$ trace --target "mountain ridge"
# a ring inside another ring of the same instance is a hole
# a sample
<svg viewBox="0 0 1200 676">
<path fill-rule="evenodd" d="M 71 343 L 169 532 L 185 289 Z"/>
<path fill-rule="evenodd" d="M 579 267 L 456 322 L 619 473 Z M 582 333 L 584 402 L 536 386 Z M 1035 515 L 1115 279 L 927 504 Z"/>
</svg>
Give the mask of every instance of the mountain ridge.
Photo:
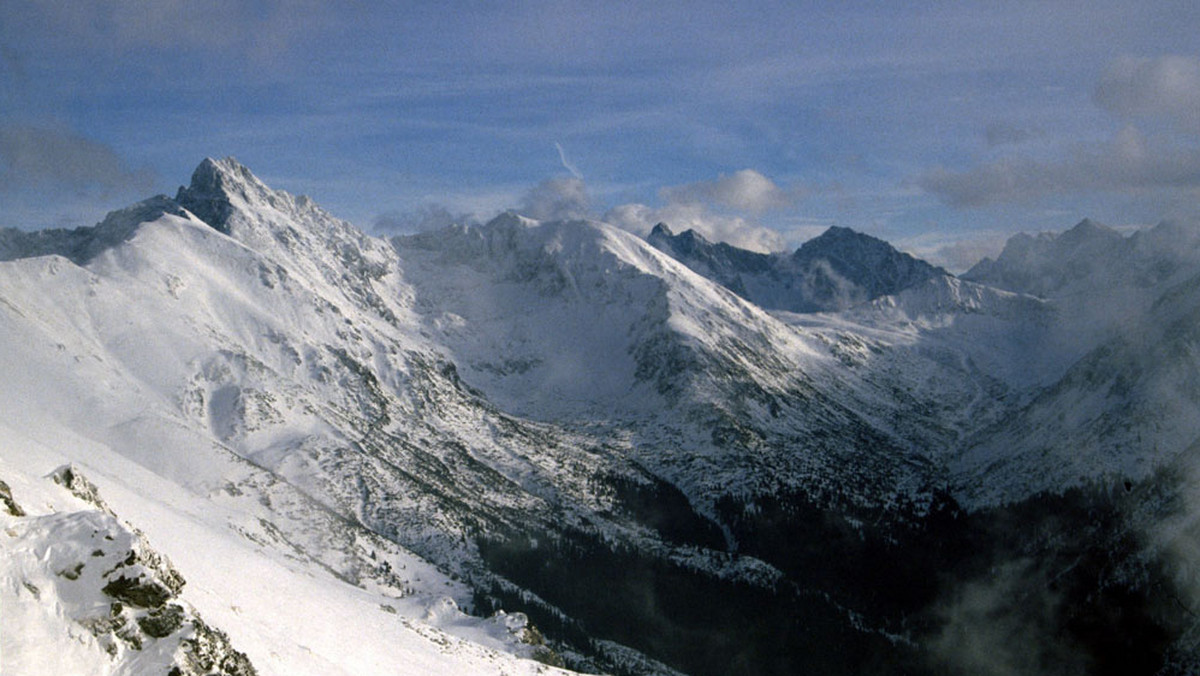
<svg viewBox="0 0 1200 676">
<path fill-rule="evenodd" d="M 909 262 L 887 244 L 842 228 L 826 233 L 800 258 L 868 292 L 903 286 L 844 310 L 798 313 L 761 307 L 647 241 L 599 221 L 536 221 L 508 212 L 491 221 L 385 240 L 370 237 L 303 198 L 272 190 L 234 160 L 204 160 L 176 199 L 161 197 L 47 247 L 20 240 L 0 267 L 0 469 L 20 493 L 62 462 L 73 462 L 194 581 L 189 601 L 227 633 L 263 673 L 365 673 L 408 652 L 422 667 L 450 674 L 499 669 L 536 674 L 532 656 L 586 670 L 646 674 L 803 671 L 858 673 L 884 664 L 895 673 L 953 672 L 956 621 L 938 613 L 1010 570 L 1000 595 L 1049 600 L 1003 611 L 1006 622 L 1049 627 L 1050 652 L 1070 650 L 1111 665 L 1165 663 L 1149 646 L 1117 656 L 1105 631 L 1162 632 L 1187 651 L 1187 620 L 1149 610 L 1187 582 L 1145 563 L 1173 548 L 1114 550 L 1150 517 L 1112 496 L 1178 490 L 1153 472 L 1187 462 L 1180 424 L 1160 436 L 1136 403 L 1160 385 L 1185 393 L 1198 369 L 1189 356 L 1200 284 L 1137 287 L 1157 300 L 1147 315 L 1178 329 L 1145 335 L 1146 354 L 1099 333 L 1059 355 L 1030 355 L 1075 332 L 1078 313 L 1063 302 L 994 289 Z M 1095 398 L 1102 431 L 1127 427 L 1126 465 L 1096 464 L 1043 463 L 1038 438 L 1069 442 L 1077 428 L 1042 424 L 1037 440 L 1007 434 L 1063 412 L 1060 404 L 1099 380 L 1115 395 Z M 375 638 L 358 656 L 327 640 L 328 627 L 305 624 L 301 593 L 274 622 L 287 631 L 263 633 L 270 602 L 252 591 L 260 575 L 274 575 L 328 605 L 312 612 Z M 653 239 L 689 246 L 736 272 L 741 251 L 661 226 Z M 195 541 L 240 563 L 242 576 L 194 549 Z M 776 272 L 795 264 L 793 256 L 746 256 Z M 1150 256 L 1171 234 L 1163 230 L 1135 241 Z M 525 612 L 550 640 L 534 647 L 524 616 Z M 1077 605 L 1053 605 L 1061 591 Z"/>
<path fill-rule="evenodd" d="M 763 254 L 737 248 L 725 243 L 711 243 L 692 230 L 675 235 L 665 223 L 659 223 L 648 236 L 647 241 L 692 269 L 766 309 L 796 312 L 836 311 L 886 295 L 897 293 L 924 280 L 948 273 L 898 250 L 881 240 L 845 227 L 832 226 L 820 235 L 806 242 L 790 254 Z"/>
</svg>

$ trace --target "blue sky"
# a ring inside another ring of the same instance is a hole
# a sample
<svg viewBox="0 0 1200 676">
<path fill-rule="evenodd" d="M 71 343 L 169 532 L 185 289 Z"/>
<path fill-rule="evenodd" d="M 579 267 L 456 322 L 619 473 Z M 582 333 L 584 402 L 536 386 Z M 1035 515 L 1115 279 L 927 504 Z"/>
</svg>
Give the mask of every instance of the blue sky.
<svg viewBox="0 0 1200 676">
<path fill-rule="evenodd" d="M 996 248 L 1012 231 L 1064 230 L 1086 215 L 1118 227 L 1200 216 L 1200 3 L 1191 2 L 870 2 L 530 2 L 200 2 L 188 0 L 81 2 L 6 0 L 0 4 L 0 225 L 27 228 L 91 225 L 111 209 L 159 192 L 172 193 L 204 156 L 235 156 L 273 186 L 310 195 L 330 211 L 371 231 L 393 232 L 516 209 L 541 217 L 591 215 L 643 233 L 658 220 L 758 249 L 793 247 L 834 223 L 874 234 L 957 270 Z"/>
</svg>

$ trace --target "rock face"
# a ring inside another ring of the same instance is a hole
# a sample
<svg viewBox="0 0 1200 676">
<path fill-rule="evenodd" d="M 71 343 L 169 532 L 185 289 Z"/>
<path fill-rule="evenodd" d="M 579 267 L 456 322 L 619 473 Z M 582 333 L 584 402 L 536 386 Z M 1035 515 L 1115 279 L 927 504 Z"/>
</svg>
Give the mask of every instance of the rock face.
<svg viewBox="0 0 1200 676">
<path fill-rule="evenodd" d="M 894 294 L 927 280 L 948 274 L 943 270 L 895 249 L 885 241 L 842 227 L 831 227 L 823 234 L 805 243 L 790 255 L 768 255 L 739 249 L 724 243 L 710 243 L 692 229 L 675 236 L 666 224 L 658 224 L 646 240 L 693 270 L 764 308 L 797 312 L 837 311 L 883 296 Z"/>
<path fill-rule="evenodd" d="M 1128 306 L 1158 329 L 1120 336 L 1062 297 L 1100 272 L 1051 280 L 1041 298 L 954 278 L 871 237 L 836 227 L 788 256 L 755 254 L 659 226 L 647 242 L 601 222 L 538 222 L 514 214 L 387 241 L 369 237 L 305 199 L 272 189 L 230 159 L 205 161 L 175 198 L 157 197 L 90 230 L 0 241 L 0 442 L 0 468 L 30 456 L 7 447 L 37 447 L 75 463 L 53 474 L 60 486 L 91 505 L 78 524 L 38 532 L 80 540 L 52 571 L 54 585 L 86 583 L 103 609 L 96 646 L 168 645 L 178 673 L 247 669 L 179 598 L 183 579 L 141 547 L 87 549 L 97 534 L 120 535 L 95 486 L 133 523 L 144 517 L 188 579 L 200 580 L 214 620 L 280 672 L 351 673 L 404 657 L 415 671 L 538 673 L 522 656 L 587 670 L 637 674 L 956 673 L 986 670 L 979 655 L 997 654 L 996 671 L 1062 673 L 1099 664 L 1103 673 L 1151 673 L 1188 664 L 1197 630 L 1190 608 L 1187 544 L 1199 373 L 1192 329 L 1200 297 L 1184 256 L 1139 266 L 1130 287 L 1154 302 Z M 1066 241 L 1074 252 L 1133 245 L 1148 261 L 1174 237 L 1165 229 L 1118 241 L 1090 225 Z M 351 655 L 310 614 L 364 638 Z M 262 602 L 257 588 L 276 584 L 273 575 L 307 591 Z M 32 505 L 12 479 L 5 524 Z M 191 538 L 247 565 L 227 568 L 190 547 Z M 1033 246 L 1002 259 L 1013 269 L 1034 268 Z"/>
<path fill-rule="evenodd" d="M 42 665 L 53 665 L 68 671 L 82 664 L 93 673 L 160 673 L 184 676 L 255 676 L 257 672 L 244 653 L 235 650 L 225 634 L 203 622 L 194 608 L 179 596 L 185 584 L 183 577 L 139 534 L 120 522 L 100 498 L 98 489 L 75 467 L 64 466 L 42 481 L 48 485 L 52 481 L 78 500 L 59 510 L 47 510 L 44 497 L 33 514 L 10 512 L 4 524 L 8 539 L 0 575 L 15 598 L 4 598 L 7 615 L 4 663 L 27 670 L 20 673 L 39 673 Z M 43 636 L 42 644 L 32 645 L 15 640 L 23 632 L 38 633 L 52 627 L 70 637 L 70 648 L 58 654 L 59 636 Z M 39 491 L 55 500 L 63 500 L 46 484 Z"/>
</svg>

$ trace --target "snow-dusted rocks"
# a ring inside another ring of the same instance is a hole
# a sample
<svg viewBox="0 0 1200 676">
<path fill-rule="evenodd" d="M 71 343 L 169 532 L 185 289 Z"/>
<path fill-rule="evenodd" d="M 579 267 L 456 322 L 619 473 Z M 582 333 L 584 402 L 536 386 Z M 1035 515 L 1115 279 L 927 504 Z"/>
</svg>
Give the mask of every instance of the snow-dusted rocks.
<svg viewBox="0 0 1200 676">
<path fill-rule="evenodd" d="M 792 254 L 763 254 L 740 249 L 724 243 L 710 243 L 692 229 L 675 236 L 666 224 L 659 223 L 648 236 L 647 241 L 698 273 L 713 280 L 763 308 L 795 312 L 841 310 L 885 295 L 894 294 L 929 279 L 944 275 L 945 271 L 897 250 L 882 240 L 842 227 L 831 227 L 823 234 L 806 242 Z"/>
<path fill-rule="evenodd" d="M 139 533 L 120 522 L 99 496 L 99 490 L 72 466 L 64 466 L 38 481 L 19 475 L 18 492 L 32 511 L 11 507 L 3 520 L 5 543 L 0 572 L 4 630 L 0 658 L 7 674 L 127 674 L 160 673 L 194 676 L 217 674 L 224 676 L 251 676 L 258 673 L 244 653 L 235 650 L 225 633 L 205 623 L 190 604 L 179 597 L 186 581 Z M 12 468 L 5 464 L 5 473 L 14 476 Z"/>
</svg>

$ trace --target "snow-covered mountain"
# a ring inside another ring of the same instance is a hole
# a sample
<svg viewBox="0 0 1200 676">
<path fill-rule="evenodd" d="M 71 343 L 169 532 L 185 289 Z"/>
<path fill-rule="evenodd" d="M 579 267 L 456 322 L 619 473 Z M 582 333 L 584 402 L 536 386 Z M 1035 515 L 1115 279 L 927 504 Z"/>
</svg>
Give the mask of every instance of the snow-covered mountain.
<svg viewBox="0 0 1200 676">
<path fill-rule="evenodd" d="M 1185 664 L 1199 627 L 1168 600 L 1191 589 L 1178 530 L 1139 540 L 1170 499 L 1131 503 L 1132 495 L 1180 496 L 1197 435 L 1193 330 L 1200 292 L 1180 258 L 1137 292 L 1160 300 L 1137 308 L 1147 327 L 1117 336 L 1114 321 L 1079 336 L 1085 303 L 957 279 L 861 234 L 835 228 L 789 257 L 766 257 L 658 227 L 649 242 L 594 221 L 538 222 L 514 214 L 387 241 L 370 237 L 304 198 L 271 189 L 235 160 L 201 162 L 188 186 L 112 214 L 93 229 L 0 233 L 0 474 L 8 487 L 3 582 L 3 673 L 48 673 L 43 645 L 60 646 L 81 672 L 134 673 L 178 667 L 181 673 L 541 673 L 558 667 L 622 673 L 934 673 L 971 671 L 972 650 L 1005 649 L 1029 622 L 1047 629 L 1046 654 L 1140 670 Z M 143 585 L 170 591 L 139 607 L 112 586 L 129 551 Z M 1161 226 L 1132 240 L 1148 262 L 1172 235 Z M 64 467 L 103 502 L 84 503 L 55 481 Z M 978 614 L 1000 618 L 984 644 L 963 641 Z M 1163 637 L 1120 653 L 1112 632 Z M 1062 603 L 1003 605 L 1013 591 Z M 1187 529 L 1186 510 L 1167 521 Z"/>
<path fill-rule="evenodd" d="M 763 308 L 796 312 L 839 310 L 886 295 L 894 294 L 929 279 L 944 275 L 945 271 L 897 250 L 882 240 L 835 225 L 821 235 L 806 242 L 790 255 L 771 255 L 748 251 L 723 243 L 710 243 L 692 229 L 675 236 L 666 224 L 659 223 L 648 236 L 647 241 L 698 273 L 713 280 Z"/>
<path fill-rule="evenodd" d="M 1085 218 L 1065 233 L 1019 234 L 1009 239 L 1000 255 L 995 260 L 988 258 L 983 259 L 964 274 L 964 278 L 1000 288 L 1044 297 L 1073 284 L 1101 274 L 1110 274 L 1129 267 L 1121 262 L 1121 255 L 1127 243 L 1118 231 Z"/>
</svg>

